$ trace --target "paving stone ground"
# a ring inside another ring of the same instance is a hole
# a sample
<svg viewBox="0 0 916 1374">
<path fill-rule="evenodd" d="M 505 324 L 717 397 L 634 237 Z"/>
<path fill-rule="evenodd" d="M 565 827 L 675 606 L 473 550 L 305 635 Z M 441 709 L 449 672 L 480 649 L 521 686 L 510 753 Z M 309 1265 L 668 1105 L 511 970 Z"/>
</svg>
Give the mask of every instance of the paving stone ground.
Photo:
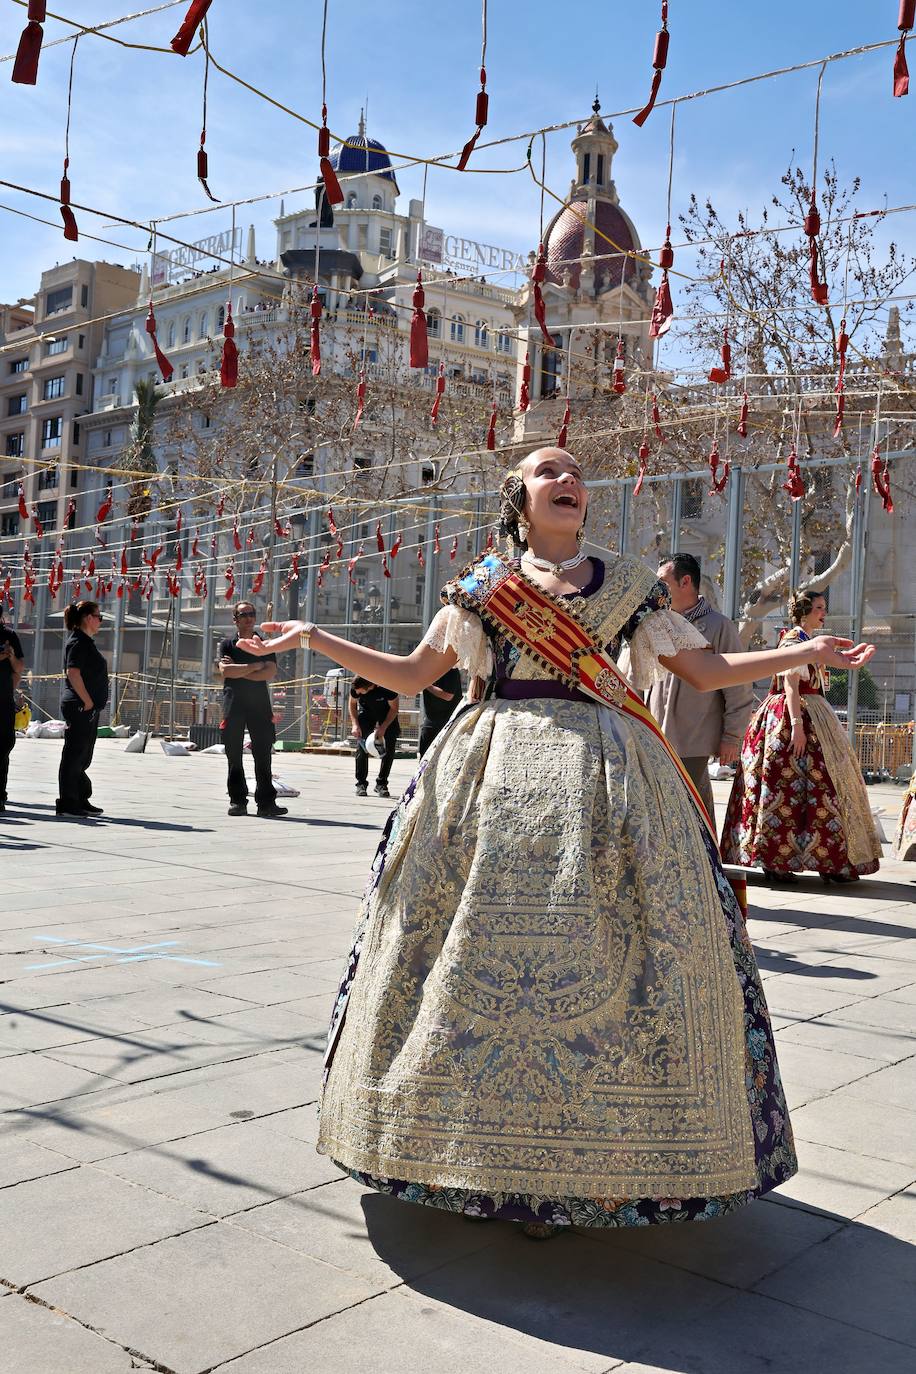
<svg viewBox="0 0 916 1374">
<path fill-rule="evenodd" d="M 93 774 L 105 819 L 73 822 L 53 816 L 59 743 L 23 740 L 12 757 L 11 802 L 0 829 L 0 1367 L 22 1374 L 115 1374 L 139 1368 L 182 1374 L 416 1374 L 536 1374 L 576 1370 L 633 1374 L 913 1374 L 916 1361 L 916 918 L 913 866 L 892 864 L 853 888 L 826 888 L 812 876 L 787 889 L 751 885 L 751 931 L 763 971 L 798 1141 L 801 1171 L 786 1187 L 728 1220 L 701 1225 L 573 1234 L 536 1246 L 505 1224 L 476 1224 L 360 1190 L 313 1151 L 324 1029 L 368 864 L 388 809 L 381 799 L 355 800 L 350 759 L 278 755 L 277 773 L 302 791 L 285 821 L 228 818 L 221 758 L 124 755 L 121 742 L 100 742 Z M 874 787 L 889 835 L 902 791 Z M 412 765 L 398 761 L 392 786 L 405 784 Z"/>
</svg>

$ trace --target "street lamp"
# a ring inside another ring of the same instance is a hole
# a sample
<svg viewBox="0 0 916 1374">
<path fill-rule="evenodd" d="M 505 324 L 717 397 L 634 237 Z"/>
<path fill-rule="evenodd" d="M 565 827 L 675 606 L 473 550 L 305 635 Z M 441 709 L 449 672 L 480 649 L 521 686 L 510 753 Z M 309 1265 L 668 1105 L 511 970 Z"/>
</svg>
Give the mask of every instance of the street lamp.
<svg viewBox="0 0 916 1374">
<path fill-rule="evenodd" d="M 379 620 L 382 604 L 382 595 L 376 584 L 370 584 L 367 590 L 366 596 L 367 600 L 367 618 L 373 621 Z"/>
</svg>

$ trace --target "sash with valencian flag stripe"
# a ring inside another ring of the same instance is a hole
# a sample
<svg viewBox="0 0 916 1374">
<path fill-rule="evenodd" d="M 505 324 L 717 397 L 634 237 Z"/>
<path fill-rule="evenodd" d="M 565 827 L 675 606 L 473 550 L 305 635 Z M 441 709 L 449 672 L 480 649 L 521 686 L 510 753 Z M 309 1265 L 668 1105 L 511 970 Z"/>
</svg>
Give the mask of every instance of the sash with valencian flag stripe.
<svg viewBox="0 0 916 1374">
<path fill-rule="evenodd" d="M 527 652 L 557 679 L 603 705 L 614 707 L 645 724 L 665 748 L 680 774 L 713 841 L 718 846 L 715 830 L 700 796 L 682 761 L 665 737 L 650 710 L 629 687 L 607 650 L 595 643 L 591 635 L 563 604 L 494 553 L 485 554 L 451 584 L 457 589 L 457 600 L 494 624 L 516 647 Z"/>
</svg>

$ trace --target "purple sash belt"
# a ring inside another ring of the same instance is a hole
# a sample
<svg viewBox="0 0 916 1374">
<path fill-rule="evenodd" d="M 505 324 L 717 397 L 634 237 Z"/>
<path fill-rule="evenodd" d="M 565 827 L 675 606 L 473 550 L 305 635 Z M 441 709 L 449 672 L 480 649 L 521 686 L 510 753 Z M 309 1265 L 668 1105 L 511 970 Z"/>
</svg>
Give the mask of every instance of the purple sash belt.
<svg viewBox="0 0 916 1374">
<path fill-rule="evenodd" d="M 504 679 L 496 685 L 495 694 L 497 698 L 516 701 L 545 698 L 589 703 L 595 704 L 592 698 L 560 681 Z"/>
</svg>

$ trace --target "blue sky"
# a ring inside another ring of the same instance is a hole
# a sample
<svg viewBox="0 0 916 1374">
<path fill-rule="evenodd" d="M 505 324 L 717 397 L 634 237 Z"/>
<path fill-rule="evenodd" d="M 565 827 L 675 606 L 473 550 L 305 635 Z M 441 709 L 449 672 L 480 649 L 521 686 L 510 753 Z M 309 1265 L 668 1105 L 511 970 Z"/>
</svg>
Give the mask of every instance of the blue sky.
<svg viewBox="0 0 916 1374">
<path fill-rule="evenodd" d="M 471 131 L 480 47 L 479 0 L 454 0 L 448 7 L 397 0 L 376 5 L 330 0 L 328 31 L 328 121 L 336 134 L 352 133 L 368 96 L 370 133 L 392 149 L 428 156 L 459 148 Z M 195 177 L 203 54 L 184 58 L 126 50 L 88 36 L 77 50 L 71 142 L 73 199 L 145 221 L 207 204 Z M 587 116 L 597 84 L 605 114 L 642 103 L 648 88 L 658 0 L 625 5 L 489 1 L 490 138 Z M 671 0 L 671 49 L 661 95 L 671 96 L 896 36 L 894 0 L 863 5 L 860 0 L 771 0 L 767 6 L 711 0 Z M 794 149 L 804 165 L 810 162 L 816 70 L 683 105 L 679 110 L 674 183 L 674 215 L 693 191 L 731 216 L 745 207 L 754 221 L 775 190 Z M 862 177 L 862 207 L 915 201 L 911 174 L 916 118 L 916 50 L 913 44 L 914 94 L 903 100 L 891 99 L 892 49 L 829 66 L 822 101 L 821 157 L 835 157 L 842 178 Z M 214 0 L 210 13 L 211 45 L 219 61 L 314 119 L 320 108 L 320 4 L 313 0 Z M 317 172 L 314 132 L 211 72 L 208 145 L 211 189 L 226 200 L 307 184 Z M 5 179 L 52 192 L 58 184 L 63 153 L 66 83 L 71 44 L 44 51 L 37 88 L 11 85 L 9 63 L 0 67 L 0 165 Z M 538 240 L 539 196 L 527 175 L 485 176 L 430 170 L 426 217 L 447 231 L 527 252 Z M 657 245 L 664 225 L 668 113 L 662 108 L 639 130 L 625 117 L 613 121 L 620 148 L 613 168 L 618 191 L 645 244 Z M 0 300 L 11 301 L 35 291 L 40 271 L 73 253 L 60 233 L 0 211 Z M 80 226 L 126 244 L 123 252 L 82 242 L 79 255 L 128 262 L 144 254 L 147 237 L 80 214 Z M 183 5 L 113 31 L 123 38 L 167 46 L 185 11 Z M 277 199 L 239 212 L 239 224 L 257 226 L 259 257 L 273 256 Z M 570 131 L 548 137 L 548 183 L 565 195 L 571 174 Z M 54 8 L 92 24 L 134 8 L 117 0 L 57 0 Z M 26 12 L 10 0 L 2 0 L 0 51 L 13 54 Z M 229 226 L 226 208 L 176 224 L 176 233 L 193 240 Z M 470 166 L 511 167 L 524 162 L 525 142 L 476 153 Z M 58 219 L 57 209 L 0 187 L 0 203 Z M 889 230 L 910 251 L 916 250 L 916 216 L 895 217 Z M 399 173 L 403 203 L 420 192 L 421 172 Z M 66 32 L 49 19 L 46 43 Z M 306 197 L 287 196 L 287 210 Z"/>
</svg>

